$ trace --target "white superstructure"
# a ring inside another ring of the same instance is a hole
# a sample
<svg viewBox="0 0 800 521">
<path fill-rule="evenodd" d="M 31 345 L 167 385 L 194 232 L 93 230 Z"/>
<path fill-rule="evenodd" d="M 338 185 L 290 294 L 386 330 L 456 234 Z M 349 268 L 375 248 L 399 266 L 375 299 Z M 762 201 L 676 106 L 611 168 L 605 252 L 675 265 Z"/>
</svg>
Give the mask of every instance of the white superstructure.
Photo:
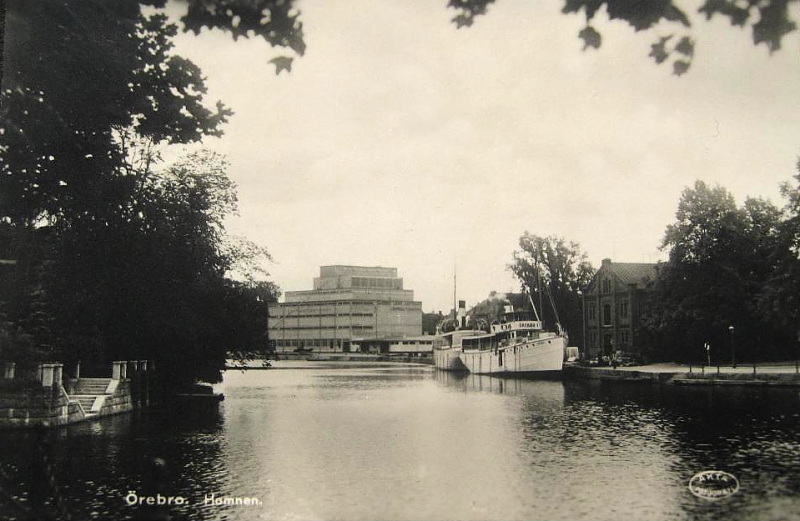
<svg viewBox="0 0 800 521">
<path fill-rule="evenodd" d="M 507 305 L 499 321 L 494 321 L 487 330 L 456 330 L 442 336 L 453 335 L 449 351 L 445 349 L 437 350 L 434 343 L 434 358 L 437 362 L 437 368 L 444 368 L 445 362 L 451 367 L 456 364 L 451 360 L 456 352 L 464 369 L 476 374 L 537 374 L 556 373 L 561 371 L 568 341 L 560 327 L 554 332 L 543 330 L 541 321 L 535 320 L 531 312 L 515 311 Z M 438 361 L 437 356 L 442 358 Z"/>
</svg>

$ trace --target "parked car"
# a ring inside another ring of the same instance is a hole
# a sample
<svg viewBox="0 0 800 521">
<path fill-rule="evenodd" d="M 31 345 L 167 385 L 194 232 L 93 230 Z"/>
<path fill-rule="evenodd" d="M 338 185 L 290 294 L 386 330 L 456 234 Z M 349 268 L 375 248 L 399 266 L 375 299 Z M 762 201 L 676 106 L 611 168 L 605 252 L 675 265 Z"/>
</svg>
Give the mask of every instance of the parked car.
<svg viewBox="0 0 800 521">
<path fill-rule="evenodd" d="M 627 367 L 632 366 L 642 365 L 642 361 L 640 357 L 633 353 L 619 353 L 616 357 L 616 361 L 619 366 Z"/>
</svg>

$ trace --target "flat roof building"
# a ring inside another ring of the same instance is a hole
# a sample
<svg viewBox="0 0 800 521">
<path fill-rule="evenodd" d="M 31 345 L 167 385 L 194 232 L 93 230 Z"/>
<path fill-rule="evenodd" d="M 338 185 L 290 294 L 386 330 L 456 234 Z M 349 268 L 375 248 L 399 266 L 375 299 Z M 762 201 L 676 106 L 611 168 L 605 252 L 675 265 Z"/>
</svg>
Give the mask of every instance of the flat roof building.
<svg viewBox="0 0 800 521">
<path fill-rule="evenodd" d="M 403 289 L 403 279 L 397 276 L 397 268 L 333 265 L 320 267 L 320 276 L 313 279 L 313 290 L 286 291 L 284 302 L 271 305 L 269 311 L 269 327 L 270 349 L 276 352 L 313 351 L 326 352 L 350 352 L 353 338 L 370 339 L 413 337 L 422 335 L 422 304 L 414 299 L 412 290 Z"/>
</svg>

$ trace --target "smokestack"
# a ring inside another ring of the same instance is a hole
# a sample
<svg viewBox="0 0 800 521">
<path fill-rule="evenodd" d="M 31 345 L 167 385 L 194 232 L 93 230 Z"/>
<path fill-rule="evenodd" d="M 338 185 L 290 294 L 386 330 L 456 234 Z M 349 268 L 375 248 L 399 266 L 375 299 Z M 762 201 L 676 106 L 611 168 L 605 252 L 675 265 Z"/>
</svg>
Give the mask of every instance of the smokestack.
<svg viewBox="0 0 800 521">
<path fill-rule="evenodd" d="M 458 308 L 457 315 L 459 324 L 461 328 L 466 327 L 466 304 L 464 300 L 458 300 Z"/>
</svg>

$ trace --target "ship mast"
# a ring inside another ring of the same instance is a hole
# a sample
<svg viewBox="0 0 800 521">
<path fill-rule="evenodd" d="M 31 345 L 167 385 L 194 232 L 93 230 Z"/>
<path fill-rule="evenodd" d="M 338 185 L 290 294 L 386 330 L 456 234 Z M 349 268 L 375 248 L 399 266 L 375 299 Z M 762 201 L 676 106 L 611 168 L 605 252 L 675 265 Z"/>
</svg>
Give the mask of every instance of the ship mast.
<svg viewBox="0 0 800 521">
<path fill-rule="evenodd" d="M 544 314 L 543 298 L 542 293 L 540 272 L 539 265 L 539 257 L 538 252 L 535 258 L 535 265 L 536 279 L 537 291 L 539 302 L 539 309 L 542 309 Z M 544 322 L 542 325 L 544 326 Z"/>
<path fill-rule="evenodd" d="M 453 319 L 457 321 L 457 304 L 456 275 L 456 266 L 454 262 L 454 267 L 453 278 L 454 282 L 453 299 Z"/>
</svg>

